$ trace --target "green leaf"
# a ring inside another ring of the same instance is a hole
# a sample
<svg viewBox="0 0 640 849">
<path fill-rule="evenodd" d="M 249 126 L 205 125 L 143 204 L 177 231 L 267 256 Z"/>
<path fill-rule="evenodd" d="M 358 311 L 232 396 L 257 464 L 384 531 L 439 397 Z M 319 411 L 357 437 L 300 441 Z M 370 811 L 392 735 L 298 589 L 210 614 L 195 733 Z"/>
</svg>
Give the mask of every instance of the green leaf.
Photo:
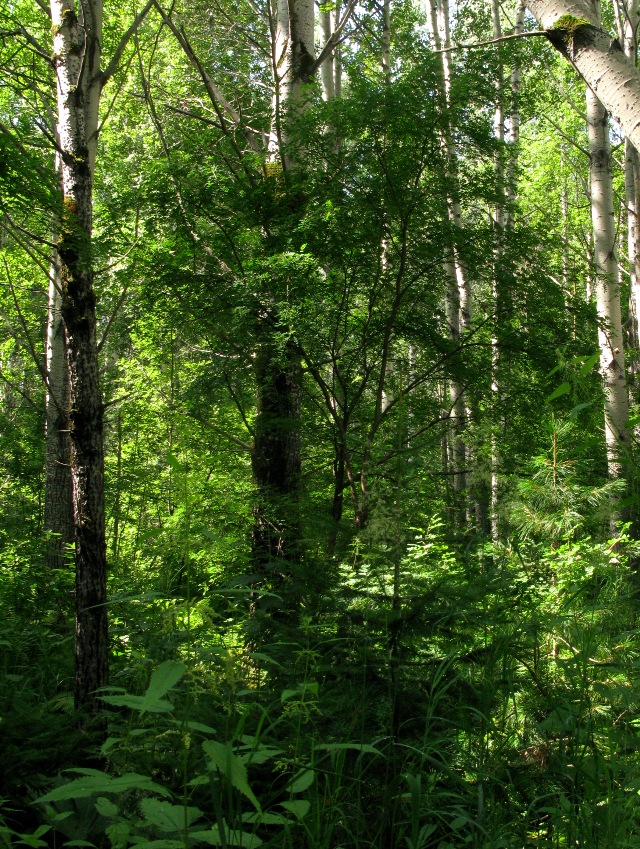
<svg viewBox="0 0 640 849">
<path fill-rule="evenodd" d="M 163 713 L 173 711 L 173 705 L 168 701 L 162 698 L 167 692 L 179 682 L 186 672 L 185 664 L 168 659 L 153 671 L 148 688 L 143 696 L 126 695 L 102 696 L 102 700 L 115 706 L 124 706 L 145 713 Z"/>
<path fill-rule="evenodd" d="M 282 814 L 252 812 L 248 812 L 242 815 L 242 821 L 247 824 L 256 825 L 264 824 L 267 825 L 285 825 L 288 821 Z"/>
<path fill-rule="evenodd" d="M 237 830 L 229 830 L 225 823 L 224 828 L 224 842 L 219 828 L 215 828 L 208 831 L 195 831 L 190 834 L 190 840 L 196 844 L 203 842 L 215 846 L 222 846 L 225 842 L 227 846 L 238 847 L 245 849 L 255 849 L 262 844 L 262 840 L 253 834 Z"/>
<path fill-rule="evenodd" d="M 101 816 L 108 817 L 115 817 L 118 813 L 118 807 L 112 801 L 105 797 L 99 797 L 95 803 L 96 810 Z"/>
<path fill-rule="evenodd" d="M 576 421 L 577 417 L 581 411 L 588 408 L 593 405 L 593 401 L 587 402 L 579 404 L 572 408 L 569 414 L 569 420 Z"/>
<path fill-rule="evenodd" d="M 593 368 L 595 364 L 599 362 L 600 356 L 599 352 L 597 352 L 587 358 L 583 365 L 581 367 L 579 371 L 581 376 L 586 376 Z"/>
<path fill-rule="evenodd" d="M 260 765 L 277 756 L 282 754 L 282 750 L 274 747 L 261 746 L 256 749 L 242 754 L 241 758 L 244 763 L 248 765 Z"/>
<path fill-rule="evenodd" d="M 156 699 L 163 696 L 179 682 L 186 672 L 186 668 L 185 663 L 168 660 L 158 666 L 152 674 L 145 696 L 151 699 Z"/>
<path fill-rule="evenodd" d="M 96 794 L 113 793 L 120 794 L 132 790 L 148 791 L 166 796 L 171 794 L 163 787 L 154 783 L 149 777 L 133 773 L 113 777 L 93 769 L 91 774 L 73 780 L 62 786 L 56 788 L 37 800 L 40 803 L 45 803 L 89 797 Z"/>
<path fill-rule="evenodd" d="M 180 727 L 185 727 L 191 730 L 200 732 L 206 734 L 214 734 L 217 732 L 213 728 L 205 724 L 194 721 L 183 722 L 180 720 L 173 720 L 172 723 Z"/>
<path fill-rule="evenodd" d="M 152 798 L 143 798 L 140 804 L 142 812 L 149 824 L 164 832 L 180 832 L 184 830 L 185 824 L 189 825 L 202 816 L 203 812 L 198 807 L 186 807 L 169 803 Z"/>
<path fill-rule="evenodd" d="M 246 767 L 240 758 L 234 753 L 230 743 L 225 744 L 214 741 L 204 741 L 203 748 L 210 761 L 208 765 L 209 769 L 217 768 L 225 777 L 227 781 L 255 805 L 256 810 L 261 811 L 260 804 L 249 786 Z"/>
<path fill-rule="evenodd" d="M 548 403 L 565 394 L 571 391 L 571 383 L 565 382 L 558 387 L 546 398 L 546 402 Z"/>
<path fill-rule="evenodd" d="M 352 750 L 360 752 L 362 754 L 374 754 L 381 755 L 381 751 L 369 744 L 345 743 L 336 743 L 334 744 L 328 744 L 317 746 L 315 751 L 326 751 L 330 752 L 335 751 Z"/>
<path fill-rule="evenodd" d="M 310 801 L 303 799 L 299 800 L 295 800 L 282 802 L 280 806 L 294 815 L 298 820 L 302 820 L 308 812 L 310 808 Z"/>
<path fill-rule="evenodd" d="M 166 458 L 169 465 L 176 471 L 181 473 L 186 471 L 186 469 L 174 455 L 170 453 L 167 453 Z"/>
<path fill-rule="evenodd" d="M 121 821 L 108 826 L 105 833 L 111 842 L 112 849 L 118 849 L 127 845 L 129 841 L 130 827 L 130 823 Z"/>
<path fill-rule="evenodd" d="M 313 783 L 315 776 L 315 771 L 308 769 L 304 769 L 293 779 L 287 787 L 287 790 L 291 793 L 305 792 Z"/>
<path fill-rule="evenodd" d="M 306 682 L 295 689 L 287 689 L 282 692 L 281 697 L 281 702 L 284 702 L 296 696 L 303 696 L 307 693 L 311 693 L 314 697 L 318 695 L 318 682 Z"/>
</svg>

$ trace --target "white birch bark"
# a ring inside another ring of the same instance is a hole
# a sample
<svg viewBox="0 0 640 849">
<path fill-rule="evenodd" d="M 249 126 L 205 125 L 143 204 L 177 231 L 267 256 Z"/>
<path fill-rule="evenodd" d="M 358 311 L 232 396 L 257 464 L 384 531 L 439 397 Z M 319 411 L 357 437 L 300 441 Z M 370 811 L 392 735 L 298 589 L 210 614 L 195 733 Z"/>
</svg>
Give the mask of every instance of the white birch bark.
<svg viewBox="0 0 640 849">
<path fill-rule="evenodd" d="M 616 256 L 616 223 L 614 209 L 608 122 L 606 110 L 592 89 L 588 88 L 586 93 L 590 167 L 591 212 L 593 232 L 596 285 L 596 299 L 599 324 L 600 369 L 605 397 L 604 413 L 608 471 L 610 477 L 615 478 L 622 476 L 621 460 L 630 447 L 630 439 L 627 426 L 628 416 L 628 397 L 625 372 L 623 335 L 621 316 L 619 271 Z M 596 1 L 591 15 L 599 24 L 599 9 Z"/>
<path fill-rule="evenodd" d="M 462 211 L 457 188 L 458 155 L 448 114 L 451 107 L 451 62 L 448 0 L 431 0 L 429 6 L 431 35 L 435 49 L 440 51 L 440 96 L 445 116 L 442 143 L 446 155 L 447 174 L 452 190 L 447 199 L 447 214 L 450 222 L 456 230 L 462 229 Z M 448 408 L 445 412 L 451 421 L 451 434 L 445 438 L 448 455 L 448 469 L 453 475 L 453 487 L 456 497 L 456 511 L 461 519 L 465 515 L 467 448 L 464 433 L 469 416 L 463 386 L 458 380 L 451 378 L 448 383 Z M 471 289 L 456 246 L 452 244 L 444 260 L 444 269 L 447 281 L 445 304 L 449 338 L 455 346 L 470 328 L 471 318 Z"/>
<path fill-rule="evenodd" d="M 284 152 L 288 139 L 286 129 L 287 112 L 304 107 L 304 87 L 311 82 L 310 73 L 314 63 L 315 46 L 314 42 L 315 20 L 315 9 L 313 0 L 276 0 L 272 15 L 273 27 L 272 57 L 274 81 L 274 91 L 272 99 L 272 122 L 269 143 L 269 152 L 271 160 L 280 159 L 285 170 L 290 163 Z"/>
<path fill-rule="evenodd" d="M 614 478 L 622 475 L 621 456 L 631 445 L 627 428 L 628 412 L 628 398 L 624 362 L 624 347 L 621 316 L 619 275 L 615 252 L 615 226 L 607 117 L 605 109 L 591 90 L 587 88 L 587 111 L 589 134 L 592 221 L 594 233 L 594 251 L 596 300 L 599 323 L 600 370 L 605 394 L 605 434 L 609 475 Z"/>
<path fill-rule="evenodd" d="M 639 163 L 636 149 L 627 137 L 625 143 L 624 173 L 625 177 L 625 195 L 627 226 L 627 244 L 628 266 L 630 278 L 629 319 L 629 333 L 631 346 L 637 354 L 640 344 L 640 296 L 639 211 L 638 206 L 640 199 L 637 194 L 638 170 Z M 640 23 L 640 10 L 638 0 L 616 0 L 614 5 L 618 27 L 619 40 L 623 45 L 625 53 L 633 64 L 637 66 L 637 34 Z M 637 368 L 637 364 L 634 357 L 629 367 L 631 380 L 635 383 Z M 637 387 L 632 388 L 637 392 Z"/>
<path fill-rule="evenodd" d="M 586 0 L 527 0 L 527 5 L 552 43 L 574 66 L 605 107 L 619 122 L 626 136 L 636 148 L 640 148 L 640 73 L 631 60 L 625 54 L 618 40 L 602 29 L 599 17 Z"/>
<path fill-rule="evenodd" d="M 494 269 L 492 285 L 494 305 L 494 330 L 491 341 L 492 351 L 492 367 L 491 386 L 493 417 L 491 437 L 490 529 L 493 542 L 497 543 L 499 539 L 500 457 L 500 447 L 504 423 L 501 400 L 501 382 L 500 378 L 501 358 L 498 335 L 498 327 L 503 314 L 502 304 L 503 298 L 499 278 L 506 217 L 505 200 L 504 149 L 504 90 L 503 69 L 500 63 L 496 83 L 496 104 L 493 123 L 494 136 L 499 145 L 494 157 L 494 167 L 497 201 L 493 211 L 494 243 Z M 499 0 L 492 0 L 491 6 L 493 34 L 494 40 L 502 37 Z"/>
</svg>

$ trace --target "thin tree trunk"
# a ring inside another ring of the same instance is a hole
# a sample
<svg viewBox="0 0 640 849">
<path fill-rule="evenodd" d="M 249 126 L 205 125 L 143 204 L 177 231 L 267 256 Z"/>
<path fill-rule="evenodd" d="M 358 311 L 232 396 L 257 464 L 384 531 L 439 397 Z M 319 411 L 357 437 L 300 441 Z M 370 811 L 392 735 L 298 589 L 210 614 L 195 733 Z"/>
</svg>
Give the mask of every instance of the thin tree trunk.
<svg viewBox="0 0 640 849">
<path fill-rule="evenodd" d="M 622 477 L 622 462 L 631 445 L 627 426 L 628 416 L 628 399 L 624 360 L 624 349 L 621 316 L 619 275 L 615 252 L 616 224 L 614 211 L 608 121 L 606 110 L 591 89 L 587 88 L 586 94 L 590 165 L 591 208 L 594 244 L 594 258 L 596 281 L 596 295 L 599 324 L 598 335 L 600 351 L 600 366 L 605 398 L 605 434 L 609 477 L 615 478 Z M 599 7 L 595 2 L 591 14 L 599 21 Z"/>
<path fill-rule="evenodd" d="M 74 518 L 71 467 L 71 454 L 69 414 L 70 402 L 65 333 L 62 318 L 62 301 L 61 278 L 57 251 L 52 259 L 50 274 L 48 302 L 47 347 L 46 443 L 44 511 L 44 528 L 47 535 L 45 546 L 45 563 L 49 569 L 59 569 L 67 566 L 74 537 Z"/>
<path fill-rule="evenodd" d="M 252 546 L 254 564 L 261 579 L 266 578 L 274 589 L 281 594 L 288 617 L 296 610 L 295 588 L 292 582 L 301 553 L 299 506 L 301 469 L 300 424 L 301 369 L 299 352 L 287 326 L 280 318 L 277 305 L 267 307 L 257 321 L 258 347 L 254 362 L 257 401 L 253 458 L 253 474 L 256 492 Z M 299 155 L 294 149 L 289 134 L 290 120 L 305 107 L 305 87 L 310 81 L 309 73 L 314 60 L 314 0 L 278 0 L 275 19 L 272 23 L 274 91 L 269 154 L 272 163 L 280 163 L 283 173 L 283 186 L 286 193 L 288 172 L 297 167 Z"/>
<path fill-rule="evenodd" d="M 499 338 L 505 316 L 504 293 L 504 284 L 501 280 L 503 243 L 506 223 L 506 207 L 504 156 L 504 89 L 503 68 L 500 62 L 496 84 L 496 105 L 494 115 L 494 136 L 499 145 L 494 157 L 494 166 L 497 200 L 493 213 L 494 245 L 493 297 L 495 314 L 492 341 L 492 365 L 491 386 L 493 418 L 491 437 L 491 505 L 490 510 L 491 536 L 494 543 L 499 541 L 499 512 L 501 447 L 504 428 L 503 407 L 501 400 L 502 361 Z M 492 15 L 493 37 L 497 39 L 502 37 L 499 0 L 492 0 Z"/>
<path fill-rule="evenodd" d="M 57 79 L 58 121 L 63 197 L 60 232 L 57 247 L 61 289 L 61 314 L 65 327 L 70 394 L 70 432 L 76 552 L 76 653 L 75 706 L 78 711 L 94 715 L 101 707 L 96 691 L 108 682 L 108 638 L 106 600 L 106 551 L 104 513 L 103 408 L 99 382 L 91 243 L 92 221 L 92 186 L 95 157 L 100 89 L 100 48 L 102 36 L 102 8 L 99 0 L 93 0 L 82 6 L 78 16 L 72 0 L 51 0 L 51 10 L 54 56 Z"/>
<path fill-rule="evenodd" d="M 442 143 L 446 155 L 447 175 L 451 188 L 447 201 L 447 216 L 455 234 L 462 229 L 462 214 L 458 190 L 458 156 L 450 120 L 451 100 L 451 75 L 449 13 L 448 0 L 431 0 L 430 7 L 431 33 L 436 50 L 440 50 L 441 63 L 439 79 L 440 98 L 445 115 Z M 443 437 L 447 440 L 448 469 L 453 473 L 453 490 L 455 498 L 454 515 L 457 524 L 462 526 L 467 515 L 466 503 L 467 487 L 466 471 L 468 450 L 465 439 L 465 431 L 469 416 L 463 384 L 454 375 L 448 380 L 449 407 L 447 414 L 451 422 L 450 432 Z M 471 320 L 471 291 L 454 236 L 452 243 L 448 248 L 444 263 L 447 286 L 445 301 L 449 337 L 453 345 L 457 345 L 470 328 Z"/>
</svg>

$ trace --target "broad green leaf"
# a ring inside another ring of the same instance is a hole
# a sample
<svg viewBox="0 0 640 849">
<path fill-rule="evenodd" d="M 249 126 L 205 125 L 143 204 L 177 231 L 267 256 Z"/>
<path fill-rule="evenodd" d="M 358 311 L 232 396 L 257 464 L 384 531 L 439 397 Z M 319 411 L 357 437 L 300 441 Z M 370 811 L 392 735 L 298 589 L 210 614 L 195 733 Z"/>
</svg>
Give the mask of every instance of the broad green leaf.
<svg viewBox="0 0 640 849">
<path fill-rule="evenodd" d="M 304 798 L 300 800 L 294 800 L 282 802 L 280 807 L 282 807 L 294 815 L 298 820 L 302 820 L 308 812 L 310 808 L 310 802 Z"/>
<path fill-rule="evenodd" d="M 153 671 L 150 682 L 145 695 L 148 699 L 157 699 L 162 697 L 181 680 L 186 671 L 186 667 L 184 663 L 168 660 L 161 664 Z"/>
<path fill-rule="evenodd" d="M 150 840 L 141 840 L 143 841 L 132 843 L 137 849 L 184 849 L 184 841 L 182 840 L 160 838 L 162 839 Z"/>
<path fill-rule="evenodd" d="M 214 741 L 204 741 L 203 748 L 210 761 L 208 765 L 209 769 L 217 768 L 225 777 L 228 782 L 250 800 L 257 810 L 261 811 L 260 804 L 249 786 L 246 767 L 242 760 L 234 753 L 230 743 L 225 744 Z"/>
<path fill-rule="evenodd" d="M 588 408 L 592 406 L 594 402 L 592 401 L 590 402 L 582 403 L 577 405 L 573 407 L 569 414 L 569 419 L 573 421 L 577 419 L 578 414 L 583 410 Z"/>
<path fill-rule="evenodd" d="M 173 705 L 168 701 L 162 698 L 167 692 L 179 682 L 186 672 L 186 666 L 180 662 L 169 660 L 161 664 L 153 671 L 148 688 L 143 696 L 128 695 L 102 696 L 102 700 L 115 706 L 122 706 L 141 711 L 141 713 L 165 713 L 173 710 Z"/>
<path fill-rule="evenodd" d="M 586 376 L 593 369 L 594 365 L 599 362 L 600 356 L 599 352 L 597 352 L 587 358 L 583 365 L 581 367 L 579 372 L 581 376 Z"/>
<path fill-rule="evenodd" d="M 122 738 L 114 737 L 108 737 L 103 744 L 100 751 L 103 755 L 110 751 L 115 745 L 122 742 Z"/>
<path fill-rule="evenodd" d="M 113 706 L 126 707 L 143 712 L 156 713 L 164 713 L 172 711 L 173 707 L 172 703 L 166 700 L 160 699 L 152 701 L 145 696 L 126 695 L 122 696 L 104 696 L 100 699 Z"/>
<path fill-rule="evenodd" d="M 215 846 L 223 846 L 226 841 L 226 846 L 235 847 L 242 847 L 242 849 L 254 849 L 262 845 L 262 841 L 256 835 L 238 830 L 229 830 L 225 823 L 224 830 L 224 842 L 222 839 L 219 828 L 214 828 L 208 831 L 192 831 L 190 835 L 190 839 L 194 844 L 203 843 Z"/>
<path fill-rule="evenodd" d="M 290 783 L 287 787 L 287 790 L 292 793 L 304 792 L 306 790 L 312 785 L 315 777 L 315 772 L 309 769 L 305 769 L 300 772 Z"/>
<path fill-rule="evenodd" d="M 282 692 L 281 697 L 281 702 L 284 702 L 296 696 L 303 696 L 307 693 L 311 693 L 314 697 L 318 695 L 318 682 L 306 682 L 295 689 L 287 689 Z"/>
<path fill-rule="evenodd" d="M 99 797 L 95 803 L 96 810 L 101 816 L 108 817 L 115 817 L 118 813 L 118 807 L 112 801 L 105 797 Z"/>
<path fill-rule="evenodd" d="M 279 814 L 269 813 L 248 812 L 242 815 L 242 821 L 245 823 L 250 824 L 281 825 L 286 824 L 287 820 L 283 815 Z"/>
<path fill-rule="evenodd" d="M 555 399 L 564 395 L 571 391 L 571 383 L 565 382 L 558 387 L 546 398 L 546 402 L 548 403 Z"/>
<path fill-rule="evenodd" d="M 185 807 L 181 805 L 177 805 L 152 798 L 143 798 L 140 804 L 142 812 L 148 823 L 162 831 L 171 832 L 183 832 L 185 825 L 190 825 L 202 816 L 203 812 L 197 807 Z"/>
<path fill-rule="evenodd" d="M 259 765 L 266 762 L 272 758 L 282 754 L 282 750 L 274 747 L 261 746 L 257 749 L 242 754 L 241 758 L 244 763 L 248 765 Z"/>
<path fill-rule="evenodd" d="M 106 834 L 111 843 L 112 849 L 118 849 L 127 845 L 129 841 L 130 825 L 128 822 L 116 822 L 116 823 L 109 825 L 106 830 Z"/>
<path fill-rule="evenodd" d="M 183 722 L 179 720 L 173 720 L 172 723 L 182 728 L 183 727 L 189 728 L 191 730 L 196 731 L 207 734 L 216 734 L 216 730 L 205 724 L 194 721 Z"/>
<path fill-rule="evenodd" d="M 338 743 L 334 744 L 328 744 L 317 746 L 315 751 L 326 751 L 330 752 L 335 751 L 352 750 L 360 752 L 362 754 L 382 754 L 380 751 L 370 744 L 344 743 Z"/>
<path fill-rule="evenodd" d="M 96 794 L 113 793 L 120 794 L 132 790 L 148 791 L 166 796 L 170 795 L 169 791 L 152 781 L 149 777 L 133 773 L 115 777 L 96 771 L 91 771 L 98 774 L 88 775 L 75 779 L 64 785 L 56 788 L 37 800 L 40 803 L 45 803 L 89 797 Z"/>
<path fill-rule="evenodd" d="M 166 458 L 168 464 L 176 471 L 181 473 L 186 471 L 185 467 L 172 453 L 167 453 Z"/>
</svg>

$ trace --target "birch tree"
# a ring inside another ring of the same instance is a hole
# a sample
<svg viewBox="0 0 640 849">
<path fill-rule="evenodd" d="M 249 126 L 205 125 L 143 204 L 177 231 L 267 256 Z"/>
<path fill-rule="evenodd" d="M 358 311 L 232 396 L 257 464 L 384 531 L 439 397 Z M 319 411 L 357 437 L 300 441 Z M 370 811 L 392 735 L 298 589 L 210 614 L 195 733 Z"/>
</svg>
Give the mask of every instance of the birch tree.
<svg viewBox="0 0 640 849">
<path fill-rule="evenodd" d="M 640 73 L 630 58 L 626 55 L 617 39 L 602 28 L 599 16 L 587 0 L 528 0 L 528 6 L 540 25 L 544 29 L 550 42 L 576 69 L 604 106 L 619 122 L 626 136 L 636 148 L 640 148 Z"/>
<path fill-rule="evenodd" d="M 596 284 L 596 299 L 599 323 L 598 336 L 600 351 L 600 366 L 605 398 L 605 436 L 609 477 L 618 478 L 622 473 L 621 461 L 630 448 L 630 438 L 627 424 L 629 411 L 624 358 L 624 346 L 621 315 L 619 271 L 616 256 L 616 222 L 614 208 L 608 118 L 606 110 L 591 87 L 586 88 L 586 105 L 590 163 L 589 167 Z M 593 17 L 599 24 L 599 1 L 593 0 Z"/>
<path fill-rule="evenodd" d="M 92 257 L 93 185 L 99 129 L 99 111 L 102 88 L 115 71 L 129 39 L 151 7 L 150 1 L 124 35 L 106 69 L 102 70 L 103 12 L 102 0 L 51 0 L 51 16 L 57 97 L 57 122 L 56 133 L 59 149 L 62 195 L 56 265 L 59 275 L 52 275 L 52 285 L 59 289 L 60 312 L 64 326 L 69 387 L 70 466 L 72 479 L 75 534 L 76 673 L 75 686 L 75 708 L 93 715 L 100 709 L 100 702 L 96 691 L 108 682 L 108 640 L 106 584 L 107 575 L 104 502 L 103 403 L 100 387 L 96 327 L 96 303 Z"/>
</svg>

